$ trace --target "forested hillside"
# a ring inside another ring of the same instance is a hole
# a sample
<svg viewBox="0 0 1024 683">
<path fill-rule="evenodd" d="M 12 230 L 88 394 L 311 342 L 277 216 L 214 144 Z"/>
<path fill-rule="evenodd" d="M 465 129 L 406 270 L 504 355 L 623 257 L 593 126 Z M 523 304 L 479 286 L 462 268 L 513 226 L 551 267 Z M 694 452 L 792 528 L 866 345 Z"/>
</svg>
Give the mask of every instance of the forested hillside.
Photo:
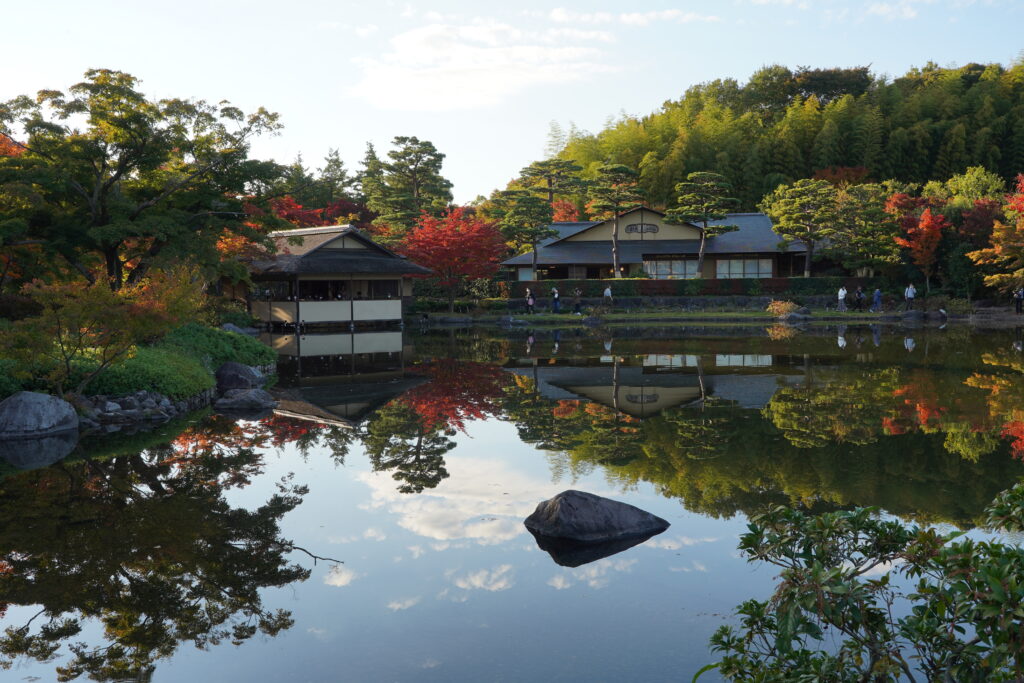
<svg viewBox="0 0 1024 683">
<path fill-rule="evenodd" d="M 715 171 L 729 178 L 744 210 L 753 210 L 764 195 L 780 184 L 814 176 L 834 180 L 837 175 L 855 182 L 891 179 L 917 183 L 947 179 L 973 166 L 983 166 L 1009 181 L 1024 168 L 1024 61 L 1011 66 L 971 64 L 958 68 L 941 68 L 931 62 L 894 79 L 871 73 L 867 67 L 793 70 L 777 65 L 761 68 L 743 85 L 729 78 L 692 86 L 680 99 L 666 102 L 659 111 L 640 118 L 622 116 L 594 135 L 572 129 L 566 135 L 553 134 L 558 156 L 583 166 L 583 175 L 593 177 L 601 164 L 616 163 L 639 169 L 641 186 L 650 205 L 672 206 L 674 185 L 694 171 Z"/>
</svg>

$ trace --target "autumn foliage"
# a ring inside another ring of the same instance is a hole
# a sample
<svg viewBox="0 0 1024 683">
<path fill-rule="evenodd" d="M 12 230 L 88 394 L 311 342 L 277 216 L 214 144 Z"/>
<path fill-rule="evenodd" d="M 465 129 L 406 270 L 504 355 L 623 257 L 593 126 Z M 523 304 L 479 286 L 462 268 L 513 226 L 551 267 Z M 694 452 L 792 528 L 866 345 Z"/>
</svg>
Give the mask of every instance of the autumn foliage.
<svg viewBox="0 0 1024 683">
<path fill-rule="evenodd" d="M 398 246 L 397 250 L 414 262 L 430 269 L 433 273 L 432 277 L 448 292 L 449 310 L 454 310 L 454 300 L 460 289 L 471 280 L 490 277 L 497 271 L 500 257 L 507 251 L 502 236 L 493 223 L 484 220 L 459 207 L 450 210 L 440 218 L 424 213 Z"/>
<path fill-rule="evenodd" d="M 940 214 L 933 214 L 930 208 L 925 208 L 915 226 L 911 225 L 906 231 L 906 237 L 896 237 L 895 241 L 901 246 L 910 250 L 912 261 L 921 269 L 926 279 L 926 289 L 930 289 L 930 278 L 933 273 L 937 257 L 937 250 L 942 238 L 943 231 L 948 225 L 946 218 Z"/>
<path fill-rule="evenodd" d="M 413 368 L 413 372 L 427 377 L 430 381 L 416 387 L 395 400 L 411 408 L 420 417 L 426 430 L 445 428 L 465 431 L 465 422 L 499 414 L 500 408 L 499 401 L 503 389 L 509 381 L 509 375 L 496 365 L 485 363 L 462 361 L 448 358 L 436 360 Z"/>
<path fill-rule="evenodd" d="M 579 220 L 579 212 L 576 204 L 568 200 L 557 200 L 552 203 L 553 215 L 552 221 L 556 222 L 575 222 Z"/>
</svg>

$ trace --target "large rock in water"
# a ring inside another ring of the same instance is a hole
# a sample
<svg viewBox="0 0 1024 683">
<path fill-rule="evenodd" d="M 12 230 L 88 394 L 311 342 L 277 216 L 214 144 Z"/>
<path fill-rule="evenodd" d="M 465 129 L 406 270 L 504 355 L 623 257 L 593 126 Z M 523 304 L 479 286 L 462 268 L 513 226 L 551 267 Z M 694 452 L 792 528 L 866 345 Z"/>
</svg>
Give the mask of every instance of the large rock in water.
<svg viewBox="0 0 1024 683">
<path fill-rule="evenodd" d="M 235 362 L 225 362 L 215 372 L 218 391 L 222 393 L 238 389 L 258 389 L 262 387 L 266 380 L 259 372 L 250 366 Z"/>
<path fill-rule="evenodd" d="M 234 389 L 226 392 L 224 396 L 214 403 L 214 407 L 217 411 L 235 414 L 252 414 L 264 412 L 277 407 L 277 402 L 269 393 L 262 389 Z"/>
<path fill-rule="evenodd" d="M 71 404 L 55 396 L 34 392 L 20 391 L 0 402 L 0 439 L 42 436 L 72 430 L 77 430 L 79 421 L 77 413 Z"/>
<path fill-rule="evenodd" d="M 65 458 L 74 450 L 78 441 L 78 431 L 64 431 L 59 433 L 32 438 L 0 439 L 0 458 L 17 468 L 23 470 L 39 468 L 48 466 Z"/>
<path fill-rule="evenodd" d="M 633 537 L 647 536 L 662 532 L 670 526 L 667 521 L 631 505 L 576 490 L 567 490 L 546 501 L 541 502 L 523 524 L 535 535 L 588 543 L 597 543 Z"/>
</svg>

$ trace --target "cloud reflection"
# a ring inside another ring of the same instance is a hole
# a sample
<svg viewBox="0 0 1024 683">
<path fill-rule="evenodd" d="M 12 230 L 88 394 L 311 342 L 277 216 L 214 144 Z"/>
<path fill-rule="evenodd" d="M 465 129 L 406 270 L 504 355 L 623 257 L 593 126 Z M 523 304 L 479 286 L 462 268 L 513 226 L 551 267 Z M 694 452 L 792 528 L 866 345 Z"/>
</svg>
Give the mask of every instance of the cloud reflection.
<svg viewBox="0 0 1024 683">
<path fill-rule="evenodd" d="M 357 477 L 371 488 L 371 508 L 383 508 L 398 516 L 399 526 L 418 535 L 437 541 L 432 547 L 436 550 L 446 549 L 448 542 L 466 540 L 482 545 L 502 544 L 527 532 L 521 521 L 533 511 L 539 502 L 560 492 L 565 487 L 512 470 L 504 463 L 489 459 L 452 456 L 447 458 L 447 469 L 453 474 L 436 488 L 413 496 L 398 492 L 390 475 L 385 472 L 363 472 Z"/>
</svg>

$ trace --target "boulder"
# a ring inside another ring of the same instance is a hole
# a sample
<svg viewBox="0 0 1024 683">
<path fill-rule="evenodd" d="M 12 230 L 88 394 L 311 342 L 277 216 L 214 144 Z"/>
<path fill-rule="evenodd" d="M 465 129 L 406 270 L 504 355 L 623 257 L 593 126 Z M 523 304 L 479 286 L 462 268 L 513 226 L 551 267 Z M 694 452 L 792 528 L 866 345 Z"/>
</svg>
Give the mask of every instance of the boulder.
<svg viewBox="0 0 1024 683">
<path fill-rule="evenodd" d="M 68 402 L 55 396 L 34 392 L 20 391 L 0 402 L 0 438 L 39 436 L 73 430 L 77 430 L 79 418 L 73 406 Z"/>
<path fill-rule="evenodd" d="M 664 531 L 670 526 L 667 521 L 633 506 L 589 493 L 573 490 L 567 490 L 546 501 L 541 502 L 524 523 L 531 532 L 538 536 L 588 543 L 598 543 L 633 537 L 647 536 Z"/>
<path fill-rule="evenodd" d="M 242 334 L 246 334 L 246 332 L 241 328 L 231 323 L 225 323 L 220 326 L 222 330 L 235 333 Z"/>
<path fill-rule="evenodd" d="M 807 316 L 811 315 L 811 310 L 805 306 L 801 306 L 793 312 L 802 315 Z"/>
<path fill-rule="evenodd" d="M 805 322 L 809 319 L 808 315 L 803 314 L 796 312 L 791 312 L 780 315 L 778 319 L 782 322 L 786 323 L 797 324 Z"/>
<path fill-rule="evenodd" d="M 926 315 L 924 311 L 913 309 L 915 310 L 908 310 L 901 313 L 901 318 L 904 320 L 916 320 L 920 321 L 925 319 Z"/>
<path fill-rule="evenodd" d="M 34 469 L 48 466 L 68 456 L 74 449 L 78 440 L 77 431 L 64 431 L 60 433 L 31 438 L 0 439 L 0 456 L 6 462 L 19 469 Z"/>
<path fill-rule="evenodd" d="M 220 412 L 239 413 L 254 413 L 268 410 L 276 407 L 277 403 L 269 393 L 262 389 L 235 389 L 227 391 L 222 398 L 218 399 L 214 404 L 214 408 Z"/>
<path fill-rule="evenodd" d="M 215 372 L 218 392 L 224 393 L 232 390 L 261 388 L 265 382 L 263 375 L 250 366 L 235 362 L 225 362 Z"/>
<path fill-rule="evenodd" d="M 533 534 L 539 548 L 549 554 L 554 562 L 561 566 L 573 568 L 605 558 L 624 551 L 647 540 L 661 532 L 639 535 L 605 542 L 589 543 L 549 537 Z"/>
</svg>

